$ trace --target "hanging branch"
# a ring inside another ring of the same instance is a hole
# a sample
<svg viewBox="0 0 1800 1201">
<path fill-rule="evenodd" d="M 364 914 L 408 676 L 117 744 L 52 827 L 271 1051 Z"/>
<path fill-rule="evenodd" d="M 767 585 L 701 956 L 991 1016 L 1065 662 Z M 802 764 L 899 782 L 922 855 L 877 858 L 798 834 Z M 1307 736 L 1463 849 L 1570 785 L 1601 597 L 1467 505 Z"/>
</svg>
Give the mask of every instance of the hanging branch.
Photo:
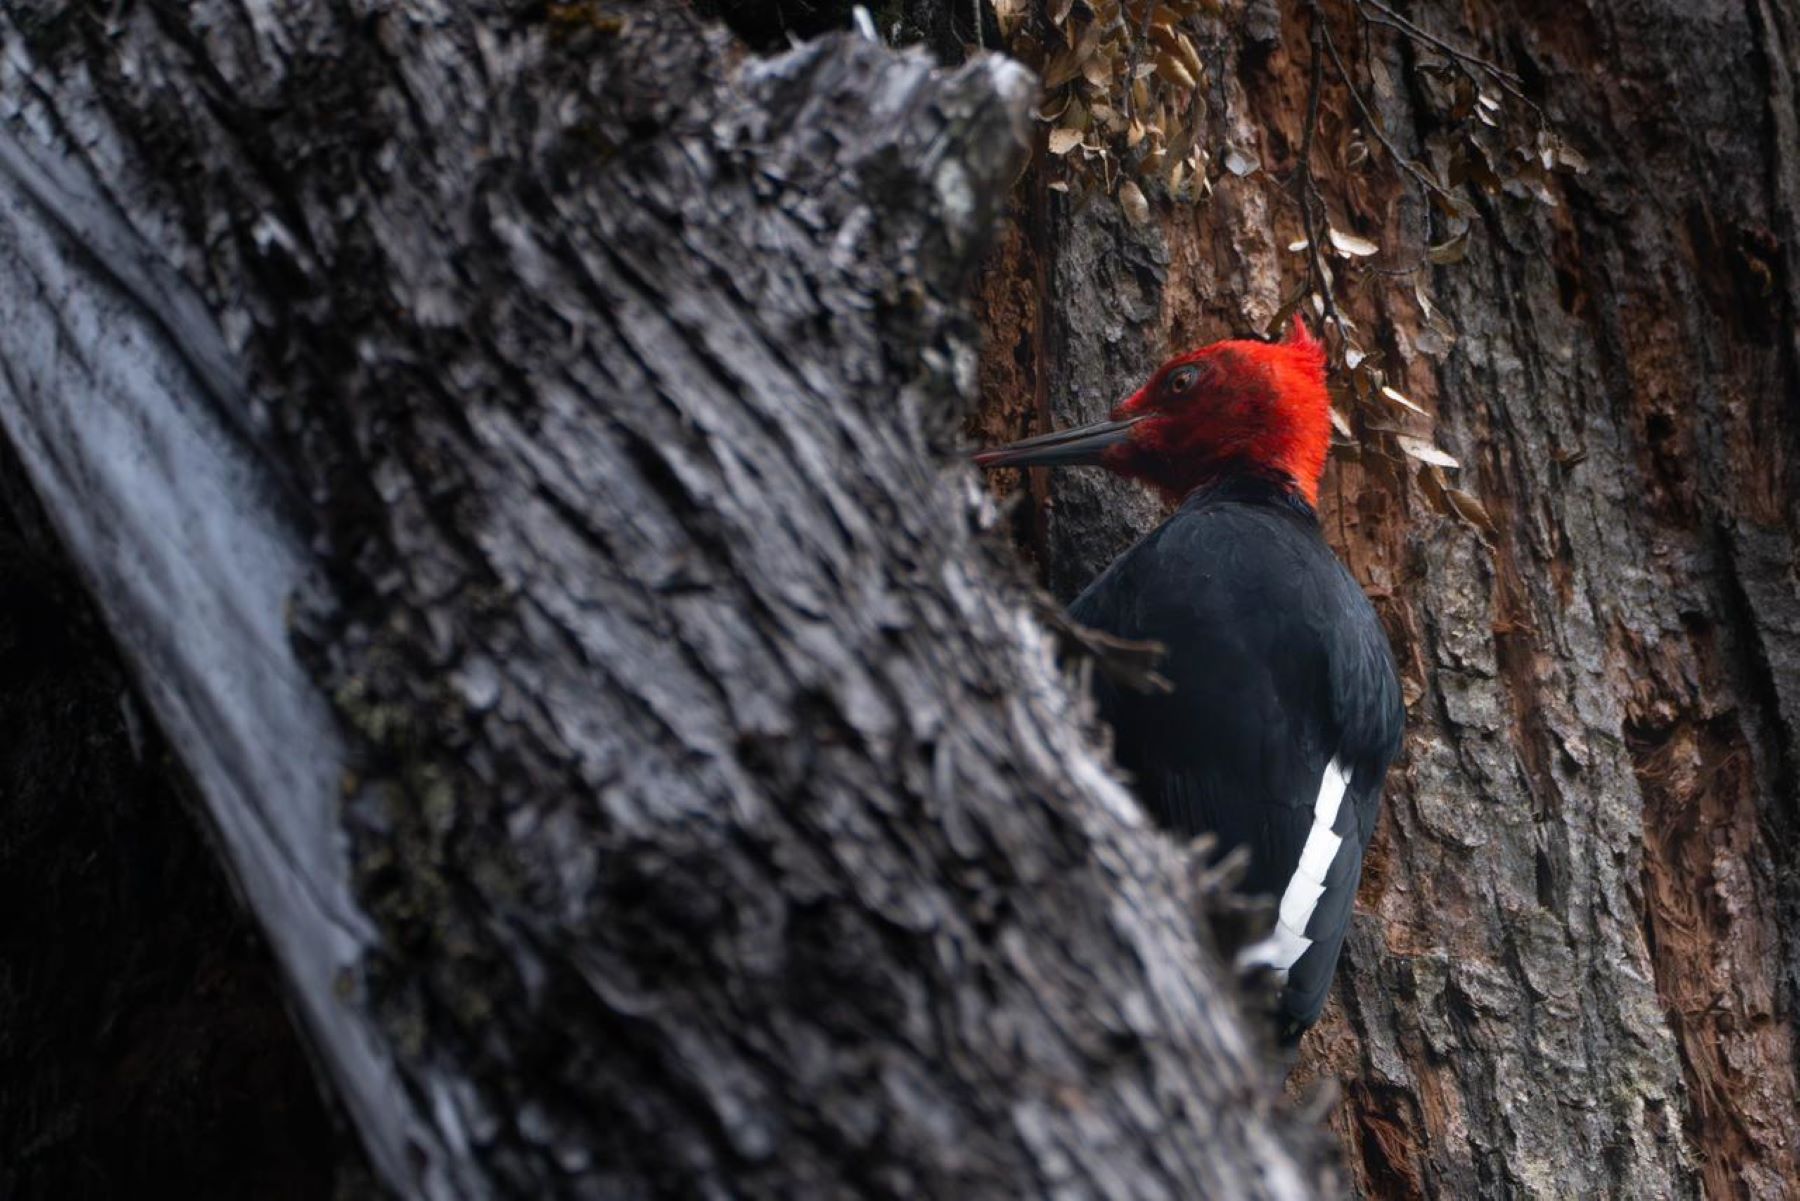
<svg viewBox="0 0 1800 1201">
<path fill-rule="evenodd" d="M 1338 75 L 1370 130 L 1398 167 L 1417 182 L 1427 194 L 1452 199 L 1445 188 L 1418 168 L 1416 164 L 1396 147 L 1367 103 L 1341 58 L 1328 29 L 1320 22 L 1315 22 L 1317 37 L 1321 39 Z"/>
<path fill-rule="evenodd" d="M 1541 109 L 1523 92 L 1523 80 L 1516 74 L 1484 58 L 1432 34 L 1379 0 L 1352 0 L 1353 5 L 1365 22 L 1391 28 L 1440 51 L 1467 69 L 1472 68 L 1488 75 L 1506 92 L 1529 107 L 1542 123 L 1545 119 Z"/>
</svg>

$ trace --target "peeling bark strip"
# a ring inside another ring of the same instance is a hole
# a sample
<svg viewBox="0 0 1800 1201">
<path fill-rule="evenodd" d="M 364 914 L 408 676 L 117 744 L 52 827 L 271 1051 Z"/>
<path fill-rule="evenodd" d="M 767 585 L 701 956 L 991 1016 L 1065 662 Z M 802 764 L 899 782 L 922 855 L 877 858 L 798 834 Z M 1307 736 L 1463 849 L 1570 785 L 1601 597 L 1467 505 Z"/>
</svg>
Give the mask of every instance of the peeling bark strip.
<svg viewBox="0 0 1800 1201">
<path fill-rule="evenodd" d="M 1144 826 L 1083 735 L 1086 722 L 979 530 L 993 518 L 964 466 L 941 467 L 975 371 L 971 330 L 958 299 L 1019 157 L 1033 81 L 999 59 L 951 71 L 842 37 L 735 67 L 728 42 L 663 5 L 467 11 L 435 4 L 1 9 L 0 418 L 204 797 L 223 849 L 276 947 L 332 1079 L 390 1184 L 421 1195 L 1302 1197 L 1330 1187 L 1315 1137 L 1282 1116 L 1194 920 L 1180 856 Z M 306 672 L 281 621 L 293 609 Z"/>
<path fill-rule="evenodd" d="M 362 1157 L 334 1129 L 265 942 L 249 928 L 209 843 L 194 826 L 182 776 L 135 698 L 117 657 L 5 441 L 0 438 L 0 915 L 0 1195 L 11 1201 L 123 1201 L 142 1196 L 150 1179 L 162 1195 L 292 1201 L 354 1195 Z"/>
<path fill-rule="evenodd" d="M 290 650 L 281 615 L 309 560 L 295 531 L 280 518 L 267 477 L 204 397 L 230 401 L 236 396 L 218 334 L 185 285 L 157 267 L 89 173 L 46 155 L 7 128 L 0 133 L 0 401 L 0 423 L 72 560 L 82 571 L 162 728 L 208 801 L 207 813 L 232 874 L 290 976 L 296 1009 L 328 1054 L 325 1062 L 375 1161 L 394 1179 L 403 1174 L 407 1143 L 430 1141 L 400 1101 L 400 1083 L 366 1014 L 339 1002 L 334 984 L 369 948 L 374 932 L 349 893 L 349 878 L 331 805 L 345 754 L 326 705 Z M 7 79 L 0 91 L 17 96 L 17 81 Z"/>
<path fill-rule="evenodd" d="M 1347 1081 L 1336 1121 L 1360 1194 L 1373 1197 L 1788 1197 L 1800 1179 L 1795 1017 L 1800 1013 L 1800 611 L 1795 404 L 1800 395 L 1800 130 L 1795 105 L 1800 9 L 1794 3 L 1586 2 L 1398 6 L 1434 34 L 1519 74 L 1593 170 L 1560 179 L 1554 208 L 1517 194 L 1482 195 L 1467 262 L 1377 282 L 1348 304 L 1359 330 L 1377 332 L 1399 389 L 1435 410 L 1438 430 L 1499 525 L 1492 538 L 1433 515 L 1402 463 L 1339 456 L 1323 490 L 1328 534 L 1376 598 L 1415 698 L 1407 757 L 1391 786 L 1333 1008 L 1307 1042 L 1300 1074 Z M 1229 9 L 1206 45 L 1208 145 L 1254 150 L 1268 173 L 1217 173 L 1211 199 L 1136 227 L 1107 202 L 1056 202 L 1044 244 L 1055 302 L 1034 321 L 1047 345 L 1021 345 L 1010 295 L 989 285 L 988 306 L 1010 360 L 1048 362 L 1056 426 L 1093 419 L 1171 350 L 1263 327 L 1304 267 L 1281 248 L 1303 236 L 1291 191 L 1307 87 L 1307 5 L 1285 5 L 1278 44 L 1245 42 L 1261 4 Z M 1314 161 L 1334 207 L 1384 248 L 1379 266 L 1406 269 L 1447 234 L 1376 146 L 1357 168 L 1328 144 Z M 1047 571 L 1054 587 L 1072 593 L 1155 516 L 1103 474 L 1051 479 Z M 1390 138 L 1414 157 L 1437 124 L 1411 74 L 1422 54 L 1404 38 L 1376 29 L 1369 50 L 1386 82 L 1367 95 Z M 1449 353 L 1427 352 L 1415 284 L 1461 331 Z M 1325 130 L 1365 125 L 1346 94 L 1325 89 Z M 1339 45 L 1355 45 L 1345 5 L 1322 5 Z"/>
</svg>

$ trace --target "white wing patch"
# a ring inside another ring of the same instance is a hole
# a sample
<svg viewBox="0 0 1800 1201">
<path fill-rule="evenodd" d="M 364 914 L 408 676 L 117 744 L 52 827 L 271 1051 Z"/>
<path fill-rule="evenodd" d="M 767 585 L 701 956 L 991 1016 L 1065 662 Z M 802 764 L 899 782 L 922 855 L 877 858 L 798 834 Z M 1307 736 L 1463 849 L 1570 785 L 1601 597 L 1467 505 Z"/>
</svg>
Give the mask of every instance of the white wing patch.
<svg viewBox="0 0 1800 1201">
<path fill-rule="evenodd" d="M 1269 936 L 1239 951 L 1236 962 L 1240 969 L 1263 964 L 1276 970 L 1283 978 L 1313 942 L 1306 934 L 1308 923 L 1325 888 L 1325 877 L 1343 841 L 1333 830 L 1350 778 L 1350 771 L 1335 757 L 1326 765 L 1313 811 L 1313 822 L 1294 872 L 1280 900 L 1277 924 Z"/>
</svg>

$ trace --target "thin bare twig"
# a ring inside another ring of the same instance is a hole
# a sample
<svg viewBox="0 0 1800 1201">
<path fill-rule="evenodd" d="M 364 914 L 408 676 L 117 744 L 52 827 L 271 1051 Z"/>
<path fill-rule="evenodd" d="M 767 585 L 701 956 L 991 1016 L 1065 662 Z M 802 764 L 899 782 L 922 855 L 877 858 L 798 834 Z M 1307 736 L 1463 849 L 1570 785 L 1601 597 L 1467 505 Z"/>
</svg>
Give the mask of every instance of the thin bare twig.
<svg viewBox="0 0 1800 1201">
<path fill-rule="evenodd" d="M 1173 688 L 1173 684 L 1156 670 L 1166 655 L 1167 647 L 1159 642 L 1124 639 L 1095 628 L 1084 625 L 1070 617 L 1061 605 L 1044 593 L 1033 597 L 1033 606 L 1040 620 L 1063 640 L 1064 644 L 1078 649 L 1092 659 L 1106 677 L 1134 691 L 1150 694 L 1169 693 Z"/>
<path fill-rule="evenodd" d="M 1318 123 L 1323 67 L 1323 15 L 1316 0 L 1309 0 L 1311 55 L 1306 117 L 1303 128 L 1296 181 L 1304 231 L 1307 240 L 1309 269 L 1320 295 L 1326 321 L 1336 326 L 1341 340 L 1344 336 L 1342 321 L 1337 312 L 1331 279 L 1324 258 L 1313 205 L 1321 202 L 1311 164 L 1312 147 Z"/>
<path fill-rule="evenodd" d="M 1138 56 L 1141 45 L 1148 40 L 1156 5 L 1147 2 L 1138 36 L 1128 40 L 1125 85 L 1123 96 L 1123 114 L 1128 123 L 1134 119 L 1133 93 L 1137 79 Z M 1121 5 L 1119 20 L 1124 22 L 1124 9 Z"/>
<path fill-rule="evenodd" d="M 1373 23 L 1365 19 L 1360 22 L 1358 31 L 1360 35 L 1362 64 L 1364 75 L 1373 79 L 1373 42 L 1371 31 Z"/>
<path fill-rule="evenodd" d="M 1499 80 L 1520 87 L 1523 82 L 1518 75 L 1430 33 L 1380 0 L 1354 0 L 1358 8 L 1372 9 L 1386 19 L 1386 23 L 1463 61 L 1479 67 Z"/>
<path fill-rule="evenodd" d="M 1396 147 L 1386 134 L 1385 130 L 1369 107 L 1342 60 L 1328 30 L 1320 25 L 1321 35 L 1325 49 L 1351 97 L 1371 131 L 1396 164 L 1422 187 L 1429 196 L 1435 194 L 1450 198 L 1447 190 L 1422 171 Z"/>
<path fill-rule="evenodd" d="M 1523 91 L 1523 80 L 1517 74 L 1429 32 L 1379 0 L 1351 0 L 1365 21 L 1386 26 L 1431 46 L 1467 67 L 1476 68 L 1493 78 L 1503 90 L 1529 107 L 1542 124 L 1545 119 L 1543 112 Z"/>
</svg>

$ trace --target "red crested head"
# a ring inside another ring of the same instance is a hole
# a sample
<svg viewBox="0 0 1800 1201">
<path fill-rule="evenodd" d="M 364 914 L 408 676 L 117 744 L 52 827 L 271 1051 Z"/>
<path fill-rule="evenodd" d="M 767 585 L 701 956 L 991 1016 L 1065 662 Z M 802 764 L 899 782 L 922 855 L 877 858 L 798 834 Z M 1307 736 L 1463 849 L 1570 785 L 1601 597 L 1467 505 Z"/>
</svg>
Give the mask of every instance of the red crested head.
<svg viewBox="0 0 1800 1201">
<path fill-rule="evenodd" d="M 975 456 L 983 466 L 1095 463 L 1150 484 L 1175 501 L 1199 486 L 1242 473 L 1270 473 L 1287 481 L 1313 505 L 1330 444 L 1330 407 L 1325 385 L 1325 350 L 1296 315 L 1287 340 L 1275 344 L 1244 340 L 1223 341 L 1179 355 L 1162 365 L 1138 391 L 1115 407 L 1105 422 L 1037 437 Z"/>
</svg>

